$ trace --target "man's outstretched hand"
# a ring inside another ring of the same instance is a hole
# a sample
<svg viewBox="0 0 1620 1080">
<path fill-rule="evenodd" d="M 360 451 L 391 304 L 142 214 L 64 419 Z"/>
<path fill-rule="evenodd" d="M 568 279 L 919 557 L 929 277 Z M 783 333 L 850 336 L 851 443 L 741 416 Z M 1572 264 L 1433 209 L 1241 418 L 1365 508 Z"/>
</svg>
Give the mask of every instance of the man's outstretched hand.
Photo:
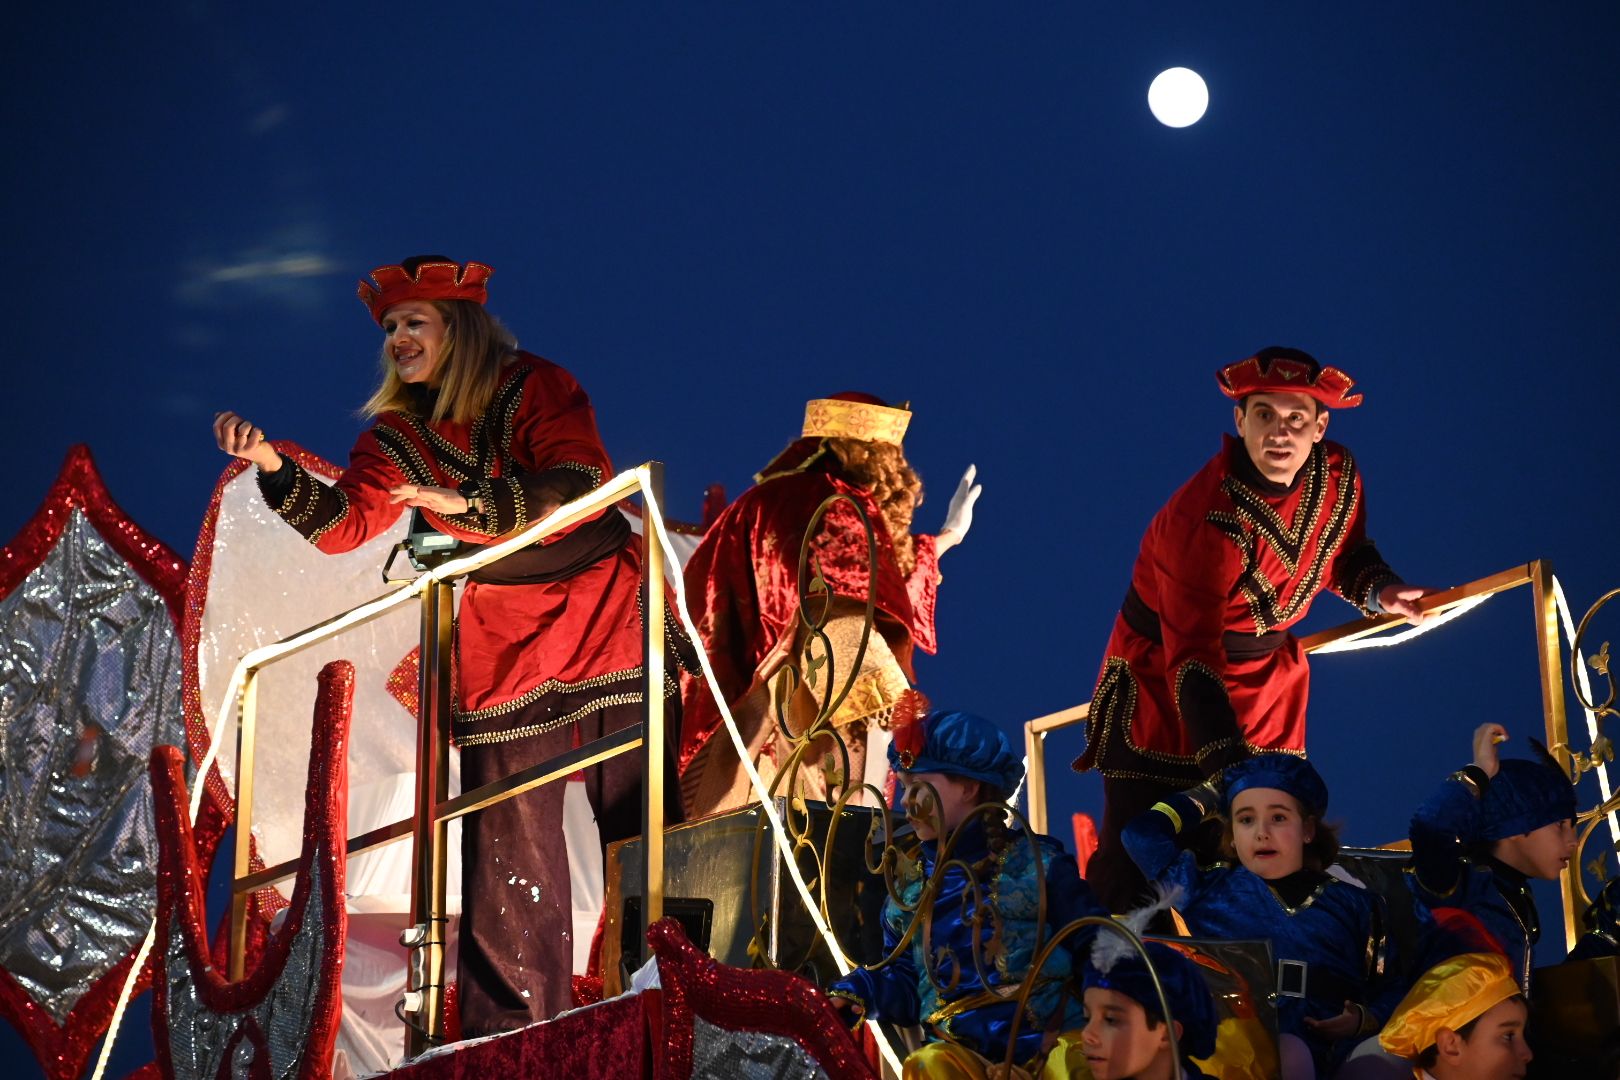
<svg viewBox="0 0 1620 1080">
<path fill-rule="evenodd" d="M 1385 612 L 1404 616 L 1410 624 L 1416 625 L 1422 623 L 1426 616 L 1419 606 L 1420 599 L 1434 591 L 1423 587 L 1398 583 L 1384 586 L 1379 592 L 1377 598 L 1380 606 Z"/>
</svg>

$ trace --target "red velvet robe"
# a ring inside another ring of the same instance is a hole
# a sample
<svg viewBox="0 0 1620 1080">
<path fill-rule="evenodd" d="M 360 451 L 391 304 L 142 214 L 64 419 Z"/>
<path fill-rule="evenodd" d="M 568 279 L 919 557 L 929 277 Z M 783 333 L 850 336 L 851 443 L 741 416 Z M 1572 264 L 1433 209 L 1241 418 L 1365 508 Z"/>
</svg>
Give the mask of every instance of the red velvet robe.
<svg viewBox="0 0 1620 1080">
<path fill-rule="evenodd" d="M 1309 672 L 1305 656 L 1287 628 L 1303 619 L 1317 593 L 1328 588 L 1365 611 L 1381 587 L 1398 580 L 1366 536 L 1361 481 L 1349 451 L 1333 442 L 1319 442 L 1289 489 L 1265 480 L 1252 465 L 1241 442 L 1227 435 L 1223 447 L 1155 516 L 1142 541 L 1127 601 L 1117 617 L 1092 702 L 1086 749 L 1075 768 L 1098 768 L 1107 776 L 1187 786 L 1235 759 L 1259 750 L 1304 751 Z"/>
<path fill-rule="evenodd" d="M 836 476 L 837 460 L 819 452 L 818 440 L 802 440 L 776 461 L 792 471 L 762 474 L 759 484 L 740 495 L 709 528 L 684 571 L 689 604 L 728 705 L 738 702 L 756 681 L 772 671 L 793 643 L 798 617 L 798 570 L 804 534 L 817 507 L 832 494 L 845 494 L 859 501 L 872 525 L 878 548 L 877 608 L 880 617 L 902 633 L 885 635 L 908 677 L 914 681 L 912 646 L 933 654 L 937 649 L 934 618 L 939 572 L 933 536 L 914 536 L 916 566 L 910 575 L 901 575 L 886 526 L 870 494 Z M 868 587 L 867 544 L 856 513 L 842 501 L 824 517 L 815 543 L 824 576 L 838 596 L 864 601 Z M 724 722 L 704 679 L 683 676 L 682 737 L 679 763 L 683 772 Z"/>
<path fill-rule="evenodd" d="M 490 407 L 471 424 L 429 421 L 401 413 L 385 414 L 355 442 L 348 469 L 328 488 L 286 458 L 283 467 L 296 470 L 292 478 L 261 478 L 270 507 L 326 553 L 351 550 L 395 523 L 401 508 L 389 500 L 388 489 L 404 483 L 479 490 L 485 509 L 481 514 L 425 515 L 432 526 L 460 540 L 478 543 L 531 523 L 529 508 L 547 498 L 573 498 L 599 485 L 612 470 L 586 393 L 566 370 L 538 357 L 521 352 L 506 374 Z M 465 584 L 456 631 L 457 740 L 504 741 L 530 732 L 503 729 L 502 719 L 547 693 L 563 691 L 577 707 L 582 689 L 639 701 L 642 644 L 637 599 L 640 576 L 639 546 L 631 542 L 562 581 L 516 584 Z M 612 508 L 542 542 L 567 545 L 575 534 L 608 524 Z"/>
</svg>

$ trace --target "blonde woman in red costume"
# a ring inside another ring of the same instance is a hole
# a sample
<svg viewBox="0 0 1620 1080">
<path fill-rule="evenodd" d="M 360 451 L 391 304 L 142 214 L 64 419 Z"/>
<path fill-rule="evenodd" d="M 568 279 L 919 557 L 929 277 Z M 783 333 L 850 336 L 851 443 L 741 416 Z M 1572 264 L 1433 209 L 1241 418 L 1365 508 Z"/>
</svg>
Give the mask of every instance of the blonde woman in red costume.
<svg viewBox="0 0 1620 1080">
<path fill-rule="evenodd" d="M 213 431 L 221 450 L 256 464 L 261 492 L 270 508 L 324 553 L 347 552 L 394 525 L 403 507 L 420 507 L 431 525 L 467 544 L 479 544 L 538 520 L 613 475 L 587 395 L 567 370 L 517 348 L 513 337 L 485 308 L 489 266 L 420 255 L 377 270 L 359 285 L 359 296 L 383 332 L 381 383 L 362 411 L 374 421 L 358 438 L 342 477 L 329 487 L 273 447 L 259 426 L 231 411 L 217 414 Z M 638 722 L 643 702 L 639 548 L 623 515 L 611 509 L 472 575 L 463 593 L 457 625 L 453 738 L 460 748 L 463 786 L 468 790 L 570 749 L 576 737 L 586 742 Z M 468 817 L 463 832 L 463 896 L 458 975 L 463 1032 L 469 1037 L 516 1027 L 569 1008 L 572 962 L 570 878 L 562 828 L 563 785 L 552 783 Z M 587 788 L 604 843 L 640 832 L 640 760 L 624 754 L 587 773 Z"/>
</svg>

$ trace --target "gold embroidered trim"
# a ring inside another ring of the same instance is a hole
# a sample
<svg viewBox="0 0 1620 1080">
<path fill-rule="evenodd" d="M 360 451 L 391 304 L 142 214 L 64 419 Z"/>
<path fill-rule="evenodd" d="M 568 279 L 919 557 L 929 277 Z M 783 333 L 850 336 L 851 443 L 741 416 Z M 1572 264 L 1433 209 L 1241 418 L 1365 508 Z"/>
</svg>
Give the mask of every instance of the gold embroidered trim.
<svg viewBox="0 0 1620 1080">
<path fill-rule="evenodd" d="M 1267 881 L 1267 889 L 1289 916 L 1295 915 L 1313 905 L 1316 900 L 1322 895 L 1330 884 L 1337 879 L 1330 876 L 1323 881 L 1296 907 L 1290 907 L 1282 898 L 1275 888 Z"/>
<path fill-rule="evenodd" d="M 603 687 L 622 682 L 644 679 L 644 669 L 640 664 L 632 668 L 591 677 L 573 683 L 550 679 L 518 697 L 500 704 L 468 712 L 456 711 L 455 723 L 468 724 L 518 711 L 547 694 L 555 692 L 572 692 Z M 664 684 L 666 698 L 678 692 L 678 684 L 666 670 Z"/>
<path fill-rule="evenodd" d="M 319 492 L 312 489 L 319 482 L 313 479 L 302 466 L 296 466 L 298 471 L 294 474 L 294 486 L 280 512 L 286 521 L 295 527 L 306 524 L 319 507 Z"/>
<path fill-rule="evenodd" d="M 346 493 L 334 486 L 331 491 L 339 501 L 340 506 L 338 511 L 332 519 L 314 530 L 308 537 L 308 542 L 312 544 L 316 543 L 329 531 L 348 517 L 350 506 Z"/>
<path fill-rule="evenodd" d="M 1221 486 L 1234 501 L 1235 512 L 1211 511 L 1205 518 L 1235 543 L 1244 561 L 1238 588 L 1247 600 L 1258 636 L 1294 620 L 1317 593 L 1327 561 L 1338 551 L 1358 503 L 1355 463 L 1348 450 L 1344 451 L 1338 491 L 1326 524 L 1318 531 L 1324 499 L 1327 471 L 1326 451 L 1318 444 L 1305 468 L 1310 472 L 1302 483 L 1308 486 L 1297 513 L 1307 518 L 1305 528 L 1285 528 L 1273 507 L 1234 477 L 1228 477 Z M 1288 604 L 1279 606 L 1278 588 L 1259 570 L 1257 542 L 1263 536 L 1295 582 Z M 1296 575 L 1305 543 L 1317 536 L 1316 549 L 1303 576 Z"/>
<path fill-rule="evenodd" d="M 1372 604 L 1378 594 L 1386 585 L 1399 581 L 1399 577 L 1379 556 L 1371 539 L 1364 539 L 1354 550 L 1345 554 L 1342 560 L 1352 560 L 1365 551 L 1371 551 L 1371 561 L 1360 569 L 1344 587 L 1341 596 L 1369 616 L 1375 614 Z"/>
<path fill-rule="evenodd" d="M 1219 750 L 1226 749 L 1239 741 L 1235 735 L 1217 740 L 1202 747 L 1195 754 L 1193 759 L 1201 765 L 1207 756 Z"/>
<path fill-rule="evenodd" d="M 1276 509 L 1261 495 L 1234 476 L 1229 476 L 1221 486 L 1233 502 L 1238 517 L 1251 523 L 1265 535 L 1290 576 L 1296 573 L 1304 546 L 1314 532 L 1321 513 L 1327 473 L 1326 451 L 1317 443 L 1308 458 L 1301 484 L 1301 499 L 1292 525 L 1285 524 Z"/>
<path fill-rule="evenodd" d="M 540 723 L 507 730 L 456 736 L 455 742 L 460 746 L 473 746 L 507 742 L 552 731 L 578 720 L 600 708 L 624 704 L 636 704 L 644 701 L 644 694 L 639 692 L 613 695 L 599 699 L 571 713 Z"/>
<path fill-rule="evenodd" d="M 1134 742 L 1132 731 L 1139 691 L 1134 674 L 1125 658 L 1114 656 L 1105 659 L 1104 670 L 1092 699 L 1087 739 L 1095 732 L 1097 750 L 1092 765 L 1106 777 L 1186 784 L 1188 778 L 1182 774 L 1198 770 L 1199 757 L 1177 755 L 1140 746 Z M 1175 767 L 1179 772 L 1151 773 L 1133 769 L 1113 767 L 1106 758 L 1116 729 L 1127 752 L 1151 763 L 1159 763 Z M 1262 747 L 1242 737 L 1241 743 L 1250 753 L 1283 753 L 1302 758 L 1306 757 L 1305 750 L 1280 747 Z"/>
<path fill-rule="evenodd" d="M 593 490 L 601 485 L 604 474 L 600 468 L 582 463 L 570 461 L 556 463 L 552 468 L 566 469 L 583 473 L 591 479 L 591 488 L 586 490 Z"/>
<path fill-rule="evenodd" d="M 1181 699 L 1184 681 L 1191 670 L 1200 672 L 1213 681 L 1220 690 L 1227 703 L 1231 705 L 1230 694 L 1220 674 L 1207 664 L 1197 659 L 1188 659 L 1177 669 L 1173 691 L 1174 705 L 1178 719 L 1184 716 Z M 1231 742 L 1229 737 L 1225 742 Z"/>
<path fill-rule="evenodd" d="M 515 435 L 515 418 L 524 398 L 524 390 L 527 379 L 534 369 L 527 367 L 515 368 L 497 391 L 495 400 L 497 408 L 491 411 L 498 412 L 501 425 L 501 452 L 509 458 Z"/>
<path fill-rule="evenodd" d="M 463 480 L 481 471 L 482 464 L 472 452 L 463 450 L 417 417 L 408 415 L 402 416 L 417 435 L 432 448 L 440 453 L 440 464 L 446 466 L 446 472 L 452 473 L 456 472 L 455 465 L 464 466 L 462 473 Z M 470 436 L 479 422 L 475 420 L 473 426 L 468 429 Z M 447 455 L 454 464 L 443 460 Z"/>
<path fill-rule="evenodd" d="M 437 477 L 409 437 L 399 430 L 380 423 L 374 430 L 375 437 L 387 456 L 392 460 L 408 482 L 421 486 L 437 486 Z"/>
<path fill-rule="evenodd" d="M 1161 780 L 1165 777 L 1142 774 L 1134 774 L 1108 768 L 1103 757 L 1111 743 L 1110 734 L 1117 726 L 1123 743 L 1130 752 L 1149 760 L 1189 768 L 1193 765 L 1193 759 L 1141 747 L 1134 743 L 1131 729 L 1137 710 L 1139 686 L 1127 660 L 1121 657 L 1108 657 L 1092 701 L 1091 716 L 1100 718 L 1098 752 L 1095 759 L 1097 768 L 1107 775 L 1128 778 Z M 1124 701 L 1115 707 L 1109 708 L 1122 694 Z"/>
</svg>

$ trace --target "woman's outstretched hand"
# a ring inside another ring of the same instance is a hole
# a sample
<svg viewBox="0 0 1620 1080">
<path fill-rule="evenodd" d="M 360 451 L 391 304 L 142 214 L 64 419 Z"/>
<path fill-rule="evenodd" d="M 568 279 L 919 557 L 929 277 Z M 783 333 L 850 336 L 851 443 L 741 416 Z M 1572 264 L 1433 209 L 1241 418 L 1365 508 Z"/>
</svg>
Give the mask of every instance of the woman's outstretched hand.
<svg viewBox="0 0 1620 1080">
<path fill-rule="evenodd" d="M 391 502 L 426 509 L 441 515 L 465 514 L 469 508 L 468 499 L 455 489 L 409 484 L 403 484 L 388 490 Z"/>
<path fill-rule="evenodd" d="M 276 472 L 282 465 L 282 457 L 268 441 L 263 430 L 233 412 L 225 411 L 215 415 L 213 430 L 219 448 L 227 454 L 250 461 L 265 472 Z"/>
</svg>

